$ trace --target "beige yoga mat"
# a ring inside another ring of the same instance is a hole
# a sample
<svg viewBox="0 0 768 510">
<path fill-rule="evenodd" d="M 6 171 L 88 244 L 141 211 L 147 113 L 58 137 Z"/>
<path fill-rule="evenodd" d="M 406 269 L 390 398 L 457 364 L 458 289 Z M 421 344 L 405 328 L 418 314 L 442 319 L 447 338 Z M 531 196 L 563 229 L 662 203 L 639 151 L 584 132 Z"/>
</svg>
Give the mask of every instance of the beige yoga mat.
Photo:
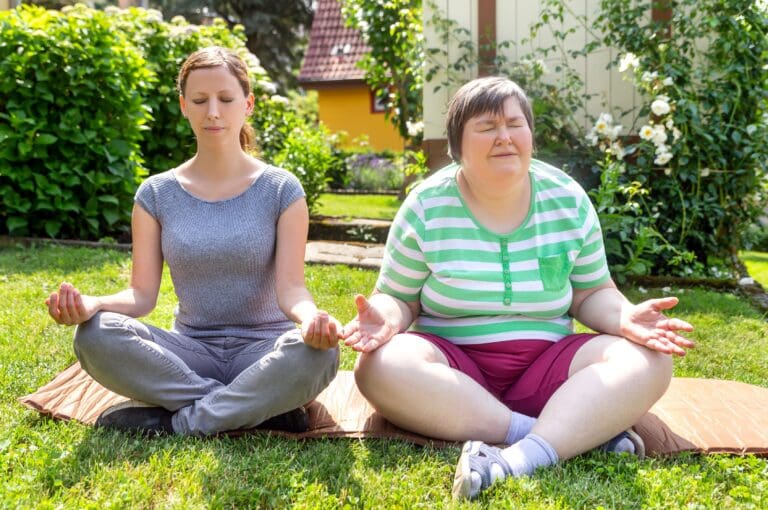
<svg viewBox="0 0 768 510">
<path fill-rule="evenodd" d="M 645 442 L 648 456 L 669 455 L 684 451 L 711 453 L 756 454 L 768 457 L 768 389 L 734 381 L 687 378 L 675 378 L 666 394 L 634 427 Z M 375 411 L 358 391 L 351 372 L 341 371 L 330 385 L 308 407 L 310 418 L 310 431 L 300 434 L 281 433 L 287 436 L 301 438 L 339 437 L 362 438 L 395 438 L 421 444 L 430 443 L 439 446 L 454 444 L 405 431 L 391 424 Z M 24 405 L 55 418 L 67 420 L 74 419 L 90 425 L 108 407 L 126 399 L 104 388 L 92 379 L 75 363 L 56 376 L 52 381 L 31 394 L 20 398 Z M 254 432 L 247 429 L 231 433 L 238 435 Z"/>
</svg>

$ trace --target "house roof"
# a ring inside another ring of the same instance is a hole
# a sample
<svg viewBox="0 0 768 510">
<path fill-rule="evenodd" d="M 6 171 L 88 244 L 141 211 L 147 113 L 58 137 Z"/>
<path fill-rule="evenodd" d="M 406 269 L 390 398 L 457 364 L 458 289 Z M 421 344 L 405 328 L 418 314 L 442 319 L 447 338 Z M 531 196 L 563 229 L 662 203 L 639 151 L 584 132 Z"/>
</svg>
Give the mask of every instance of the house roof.
<svg viewBox="0 0 768 510">
<path fill-rule="evenodd" d="M 363 80 L 365 72 L 355 65 L 370 49 L 363 41 L 359 31 L 345 26 L 339 0 L 318 0 L 309 37 L 309 45 L 297 80 L 301 83 L 316 83 L 352 80 Z"/>
</svg>

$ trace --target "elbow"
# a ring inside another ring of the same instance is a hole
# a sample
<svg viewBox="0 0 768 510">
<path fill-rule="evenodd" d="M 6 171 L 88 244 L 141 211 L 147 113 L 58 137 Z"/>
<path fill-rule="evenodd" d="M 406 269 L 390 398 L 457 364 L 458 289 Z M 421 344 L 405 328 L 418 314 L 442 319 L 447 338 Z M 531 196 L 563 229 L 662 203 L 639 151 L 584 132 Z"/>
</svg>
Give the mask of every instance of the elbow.
<svg viewBox="0 0 768 510">
<path fill-rule="evenodd" d="M 158 292 L 150 292 L 142 291 L 139 289 L 134 289 L 134 317 L 142 317 L 147 315 L 155 309 L 157 302 Z"/>
</svg>

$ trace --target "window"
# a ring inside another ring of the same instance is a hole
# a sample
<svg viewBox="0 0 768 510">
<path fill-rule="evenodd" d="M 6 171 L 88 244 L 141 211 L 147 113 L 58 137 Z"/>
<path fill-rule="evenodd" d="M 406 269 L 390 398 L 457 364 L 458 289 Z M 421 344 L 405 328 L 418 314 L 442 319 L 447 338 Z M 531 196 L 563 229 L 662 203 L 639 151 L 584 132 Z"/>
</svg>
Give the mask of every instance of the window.
<svg viewBox="0 0 768 510">
<path fill-rule="evenodd" d="M 386 104 L 386 100 L 378 97 L 374 91 L 370 91 L 371 113 L 383 113 L 387 110 Z"/>
</svg>

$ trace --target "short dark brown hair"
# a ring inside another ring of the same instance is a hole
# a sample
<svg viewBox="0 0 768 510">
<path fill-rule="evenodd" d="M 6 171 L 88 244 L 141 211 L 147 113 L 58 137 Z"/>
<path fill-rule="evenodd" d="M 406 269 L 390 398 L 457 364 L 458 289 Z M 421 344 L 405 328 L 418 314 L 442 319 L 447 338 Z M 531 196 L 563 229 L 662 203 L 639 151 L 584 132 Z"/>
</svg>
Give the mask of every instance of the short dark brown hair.
<svg viewBox="0 0 768 510">
<path fill-rule="evenodd" d="M 464 128 L 467 121 L 476 116 L 489 113 L 499 115 L 503 113 L 503 107 L 505 100 L 511 97 L 516 99 L 533 135 L 534 129 L 534 121 L 531 103 L 522 88 L 514 82 L 505 77 L 495 76 L 475 79 L 463 85 L 455 94 L 449 103 L 446 124 L 449 156 L 458 164 L 461 160 L 461 145 Z"/>
</svg>

